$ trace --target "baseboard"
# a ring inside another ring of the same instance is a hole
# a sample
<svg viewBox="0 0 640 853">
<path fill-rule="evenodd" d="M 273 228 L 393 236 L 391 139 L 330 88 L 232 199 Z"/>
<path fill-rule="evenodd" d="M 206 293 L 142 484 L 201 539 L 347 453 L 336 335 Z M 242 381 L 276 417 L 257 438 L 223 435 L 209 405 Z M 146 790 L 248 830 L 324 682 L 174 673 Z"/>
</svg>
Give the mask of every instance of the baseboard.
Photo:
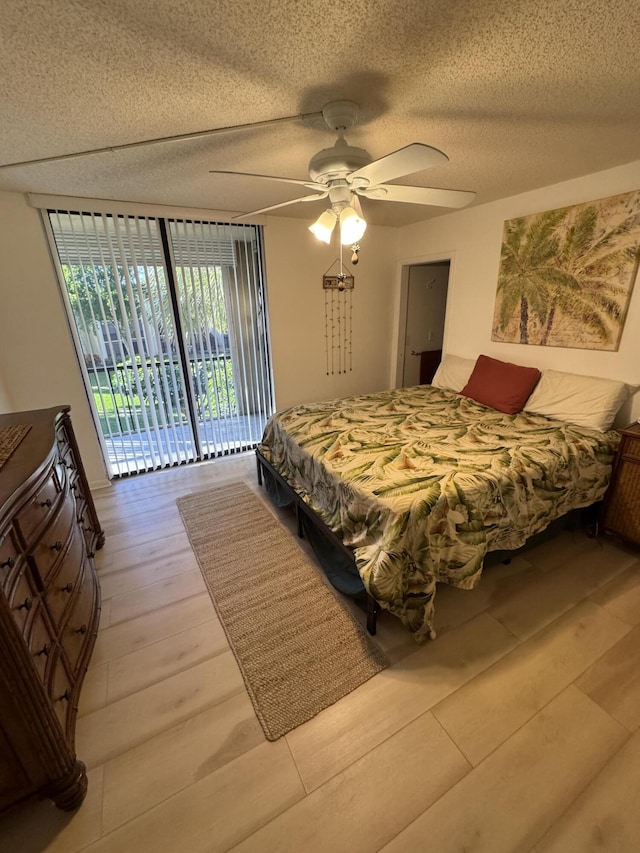
<svg viewBox="0 0 640 853">
<path fill-rule="evenodd" d="M 99 480 L 93 481 L 89 483 L 89 487 L 92 492 L 103 489 L 112 487 L 112 482 L 106 478 Z"/>
</svg>

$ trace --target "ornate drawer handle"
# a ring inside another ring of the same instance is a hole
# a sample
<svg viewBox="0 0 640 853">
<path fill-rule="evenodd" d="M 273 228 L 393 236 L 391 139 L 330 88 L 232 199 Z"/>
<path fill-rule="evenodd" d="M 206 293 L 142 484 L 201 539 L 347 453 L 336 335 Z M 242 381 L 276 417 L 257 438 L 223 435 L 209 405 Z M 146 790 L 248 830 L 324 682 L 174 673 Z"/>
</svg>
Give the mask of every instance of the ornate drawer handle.
<svg viewBox="0 0 640 853">
<path fill-rule="evenodd" d="M 87 630 L 87 626 L 88 625 L 84 624 L 79 628 L 75 630 L 75 632 L 82 635 L 86 634 Z"/>
<path fill-rule="evenodd" d="M 93 559 L 95 556 L 95 552 L 91 551 L 90 553 L 89 551 L 87 556 L 91 559 Z"/>
<path fill-rule="evenodd" d="M 71 692 L 69 688 L 66 688 L 63 694 L 58 697 L 60 702 L 61 701 L 69 701 L 71 698 Z"/>
<path fill-rule="evenodd" d="M 45 644 L 42 648 L 42 649 L 35 653 L 37 657 L 38 656 L 44 655 L 45 656 L 49 656 L 51 648 L 51 643 L 45 643 Z"/>
<path fill-rule="evenodd" d="M 17 609 L 19 610 L 22 609 L 29 611 L 32 609 L 33 604 L 33 600 L 31 597 L 27 597 L 22 604 L 19 605 Z"/>
<path fill-rule="evenodd" d="M 73 583 L 69 582 L 65 585 L 65 586 L 61 587 L 61 591 L 65 592 L 70 593 L 73 591 L 74 587 Z"/>
<path fill-rule="evenodd" d="M 62 550 L 63 544 L 60 540 L 57 540 L 52 546 L 51 544 L 51 549 L 56 551 L 59 552 Z"/>
<path fill-rule="evenodd" d="M 0 564 L 0 568 L 13 568 L 15 565 L 15 560 L 13 557 L 9 557 L 4 561 Z"/>
<path fill-rule="evenodd" d="M 52 505 L 52 501 L 51 499 L 47 499 L 45 500 L 40 502 L 40 506 L 44 508 L 45 507 L 50 508 Z"/>
<path fill-rule="evenodd" d="M 83 528 L 84 532 L 90 533 L 94 532 L 92 527 L 90 526 L 86 526 L 84 527 Z"/>
</svg>

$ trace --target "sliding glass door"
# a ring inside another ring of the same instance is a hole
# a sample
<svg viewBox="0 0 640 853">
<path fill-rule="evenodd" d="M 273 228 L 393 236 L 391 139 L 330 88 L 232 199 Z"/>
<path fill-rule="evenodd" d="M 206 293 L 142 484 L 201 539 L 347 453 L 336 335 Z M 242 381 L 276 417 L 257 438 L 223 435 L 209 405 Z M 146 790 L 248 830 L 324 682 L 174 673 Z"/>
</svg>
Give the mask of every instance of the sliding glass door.
<svg viewBox="0 0 640 853">
<path fill-rule="evenodd" d="M 176 286 L 193 386 L 199 439 L 205 455 L 213 454 L 217 447 L 233 447 L 239 433 L 253 446 L 261 436 L 265 421 L 265 413 L 271 413 L 271 388 L 267 338 L 267 325 L 262 283 L 261 257 L 253 245 L 255 226 L 229 226 L 210 223 L 171 220 L 168 225 L 176 278 Z"/>
<path fill-rule="evenodd" d="M 49 232 L 59 260 L 58 271 L 91 405 L 102 436 L 102 445 L 113 477 L 234 452 L 255 446 L 273 406 L 259 228 L 252 226 L 50 210 L 48 214 Z"/>
</svg>

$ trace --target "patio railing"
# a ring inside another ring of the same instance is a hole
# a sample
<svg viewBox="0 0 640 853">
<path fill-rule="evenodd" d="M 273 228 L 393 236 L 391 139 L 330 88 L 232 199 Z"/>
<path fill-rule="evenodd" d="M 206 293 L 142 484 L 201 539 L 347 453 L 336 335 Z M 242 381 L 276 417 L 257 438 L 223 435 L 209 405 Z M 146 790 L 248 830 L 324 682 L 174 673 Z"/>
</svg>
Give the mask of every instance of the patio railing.
<svg viewBox="0 0 640 853">
<path fill-rule="evenodd" d="M 144 362 L 140 359 L 109 365 L 90 365 L 89 370 L 92 391 L 103 431 L 106 436 L 122 435 L 139 431 L 145 417 L 163 420 L 162 411 L 171 416 L 176 423 L 188 423 L 189 417 L 179 364 L 176 358 L 148 358 Z M 190 358 L 189 362 L 197 412 L 198 421 L 233 417 L 238 412 L 230 357 L 222 354 L 211 358 Z"/>
</svg>

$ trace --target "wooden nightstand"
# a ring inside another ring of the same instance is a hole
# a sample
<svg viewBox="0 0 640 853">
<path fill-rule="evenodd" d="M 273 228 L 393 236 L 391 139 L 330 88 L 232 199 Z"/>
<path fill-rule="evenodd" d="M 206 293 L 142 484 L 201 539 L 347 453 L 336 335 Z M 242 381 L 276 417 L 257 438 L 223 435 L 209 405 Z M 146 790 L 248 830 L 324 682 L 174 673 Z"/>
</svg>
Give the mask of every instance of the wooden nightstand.
<svg viewBox="0 0 640 853">
<path fill-rule="evenodd" d="M 614 463 L 611 482 L 605 496 L 601 515 L 600 526 L 603 532 L 611 533 L 636 544 L 640 544 L 640 423 L 634 423 L 620 431 L 622 438 Z"/>
</svg>

